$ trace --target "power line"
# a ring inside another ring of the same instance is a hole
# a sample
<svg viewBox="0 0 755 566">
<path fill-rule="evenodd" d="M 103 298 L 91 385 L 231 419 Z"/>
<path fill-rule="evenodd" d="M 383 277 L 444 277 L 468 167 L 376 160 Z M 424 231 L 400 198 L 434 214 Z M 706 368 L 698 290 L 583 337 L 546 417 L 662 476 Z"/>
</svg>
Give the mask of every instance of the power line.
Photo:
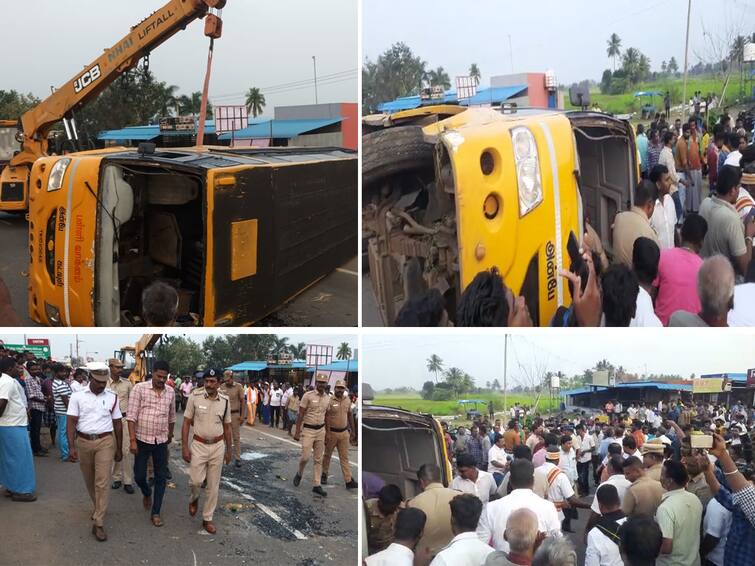
<svg viewBox="0 0 755 566">
<path fill-rule="evenodd" d="M 277 84 L 259 88 L 264 94 L 282 92 L 290 87 L 311 87 L 315 83 L 313 78 Z M 318 83 L 332 79 L 340 78 L 347 79 L 356 78 L 358 69 L 355 68 L 346 70 L 319 76 Z M 232 93 L 213 96 L 213 99 L 233 98 L 247 95 L 245 90 L 242 92 Z"/>
</svg>

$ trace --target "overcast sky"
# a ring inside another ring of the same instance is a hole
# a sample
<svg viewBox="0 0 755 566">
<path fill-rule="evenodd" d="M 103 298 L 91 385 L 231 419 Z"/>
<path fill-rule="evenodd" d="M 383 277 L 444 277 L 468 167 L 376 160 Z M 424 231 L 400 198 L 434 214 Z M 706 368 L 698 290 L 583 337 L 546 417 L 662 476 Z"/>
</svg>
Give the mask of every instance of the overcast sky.
<svg viewBox="0 0 755 566">
<path fill-rule="evenodd" d="M 318 77 L 332 77 L 318 81 L 318 102 L 357 102 L 357 3 L 353 0 L 229 0 L 222 13 L 223 35 L 215 44 L 210 99 L 215 104 L 243 104 L 245 92 L 251 87 L 266 89 L 266 113 L 272 115 L 274 106 L 314 103 L 312 55 L 316 56 Z M 57 87 L 76 76 L 78 72 L 127 34 L 131 27 L 165 4 L 167 0 L 79 0 L 75 2 L 55 0 L 25 0 L 2 3 L 3 48 L 0 52 L 0 66 L 3 70 L 0 89 L 30 92 L 41 98 L 50 95 L 50 85 Z M 204 21 L 196 21 L 155 49 L 150 58 L 150 67 L 157 79 L 179 87 L 181 95 L 202 90 L 206 65 L 209 40 L 203 35 Z M 272 91 L 268 87 L 310 80 L 306 85 L 294 85 L 296 90 Z M 348 75 L 331 76 L 351 70 Z"/>
<path fill-rule="evenodd" d="M 530 372 L 536 367 L 546 371 L 562 371 L 568 376 L 581 373 L 603 359 L 632 373 L 678 374 L 684 377 L 696 374 L 745 372 L 755 366 L 753 335 L 728 334 L 725 340 L 719 338 L 711 342 L 709 332 L 699 331 L 672 332 L 668 329 L 644 329 L 638 332 L 626 331 L 575 332 L 567 334 L 539 329 L 537 333 L 509 336 L 508 351 L 508 379 L 515 385 L 524 374 L 520 365 Z M 479 387 L 496 378 L 503 384 L 504 336 L 465 333 L 461 335 L 364 335 L 361 356 L 362 379 L 376 389 L 410 386 L 418 389 L 431 377 L 426 368 L 426 361 L 433 353 L 441 357 L 446 368 L 458 367 L 474 377 Z"/>
<path fill-rule="evenodd" d="M 512 51 L 514 72 L 542 72 L 553 68 L 559 83 L 567 84 L 587 78 L 599 81 L 604 70 L 612 65 L 606 54 L 606 42 L 611 33 L 616 32 L 622 39 L 622 49 L 635 46 L 651 59 L 651 69 L 659 71 L 661 62 L 675 56 L 681 70 L 683 66 L 687 0 L 615 0 L 598 2 L 594 0 L 539 0 L 535 2 L 515 2 L 508 0 L 478 0 L 461 4 L 455 0 L 366 0 L 363 8 L 364 33 L 363 40 L 365 55 L 373 60 L 394 42 L 404 41 L 433 68 L 443 66 L 453 81 L 455 76 L 466 75 L 470 64 L 476 62 L 481 69 L 483 86 L 489 84 L 490 75 L 510 74 Z M 690 66 L 697 62 L 694 52 L 707 53 L 710 43 L 703 36 L 703 17 L 705 30 L 712 35 L 721 34 L 730 28 L 755 33 L 755 0 L 693 0 L 690 30 Z M 509 34 L 513 50 L 509 49 Z"/>
<path fill-rule="evenodd" d="M 103 361 L 112 356 L 114 351 L 125 345 L 132 345 L 140 338 L 142 334 L 79 334 L 79 352 L 81 356 L 91 357 L 96 360 Z M 0 333 L 0 340 L 8 344 L 24 344 L 24 338 L 49 338 L 53 357 L 57 359 L 61 359 L 69 355 L 71 346 L 75 349 L 75 335 L 50 335 L 43 330 L 26 334 L 12 334 Z M 336 350 L 342 342 L 347 342 L 354 351 L 358 346 L 357 336 L 352 334 L 317 335 L 295 334 L 283 332 L 277 336 L 288 336 L 289 342 L 295 344 L 301 342 L 318 345 L 332 345 Z M 177 333 L 200 343 L 210 334 L 187 334 Z"/>
</svg>

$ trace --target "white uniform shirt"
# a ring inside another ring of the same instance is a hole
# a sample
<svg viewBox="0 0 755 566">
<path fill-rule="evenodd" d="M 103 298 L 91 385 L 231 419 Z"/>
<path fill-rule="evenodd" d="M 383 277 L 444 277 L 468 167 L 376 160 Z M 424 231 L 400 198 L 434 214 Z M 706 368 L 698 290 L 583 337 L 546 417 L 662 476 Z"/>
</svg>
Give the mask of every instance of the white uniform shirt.
<svg viewBox="0 0 755 566">
<path fill-rule="evenodd" d="M 413 566 L 414 558 L 414 554 L 411 549 L 397 543 L 392 543 L 384 550 L 365 558 L 365 562 L 367 566 Z"/>
<path fill-rule="evenodd" d="M 477 535 L 482 542 L 487 544 L 491 539 L 494 549 L 509 552 L 509 545 L 504 539 L 504 533 L 508 519 L 511 513 L 519 509 L 526 508 L 534 512 L 538 518 L 538 530 L 552 536 L 561 536 L 561 520 L 553 503 L 538 496 L 531 489 L 515 489 L 508 495 L 501 499 L 489 503 L 483 510 L 478 524 Z"/>
<path fill-rule="evenodd" d="M 662 327 L 663 325 L 655 312 L 650 294 L 640 285 L 636 303 L 636 310 L 635 317 L 630 320 L 630 327 Z"/>
<path fill-rule="evenodd" d="M 71 389 L 73 393 L 86 390 L 88 389 L 88 385 L 86 382 L 80 383 L 76 380 L 72 380 L 70 384 Z"/>
<path fill-rule="evenodd" d="M 732 521 L 732 513 L 725 508 L 713 497 L 707 505 L 703 521 L 703 530 L 704 534 L 709 534 L 719 539 L 718 544 L 708 554 L 705 558 L 718 566 L 724 566 L 724 554 L 727 537 Z"/>
<path fill-rule="evenodd" d="M 612 541 L 606 534 L 596 527 L 593 527 L 588 534 L 587 539 L 587 545 L 585 559 L 585 566 L 624 566 L 620 553 L 619 547 L 617 543 Z M 627 519 L 624 517 L 616 521 L 619 524 L 623 524 Z"/>
<path fill-rule="evenodd" d="M 567 500 L 575 494 L 571 482 L 565 473 L 559 473 L 549 485 L 547 479 L 553 469 L 558 468 L 552 463 L 547 461 L 541 466 L 535 468 L 535 474 L 540 474 L 544 476 L 546 480 L 548 500 L 555 503 L 559 503 Z M 558 515 L 559 521 L 564 519 L 563 511 L 558 510 Z"/>
<path fill-rule="evenodd" d="M 561 468 L 572 483 L 577 481 L 578 475 L 576 464 L 576 451 L 572 447 L 568 453 L 566 453 L 562 450 L 560 452 L 559 468 Z"/>
<path fill-rule="evenodd" d="M 283 392 L 280 388 L 276 390 L 271 388 L 270 392 L 270 403 L 269 403 L 271 407 L 280 407 L 282 402 Z"/>
<path fill-rule="evenodd" d="M 464 493 L 468 493 L 476 496 L 482 501 L 483 505 L 487 504 L 491 495 L 495 495 L 497 488 L 496 483 L 491 473 L 480 470 L 478 470 L 478 477 L 476 482 L 457 476 L 452 481 L 450 488 Z"/>
<path fill-rule="evenodd" d="M 6 399 L 8 402 L 2 416 L 0 416 L 0 426 L 11 427 L 23 426 L 24 427 L 28 425 L 27 408 L 27 402 L 25 392 L 23 386 L 15 379 L 8 375 L 3 373 L 0 377 L 0 399 Z"/>
<path fill-rule="evenodd" d="M 494 549 L 480 540 L 475 532 L 465 532 L 454 537 L 448 545 L 439 552 L 429 565 L 432 566 L 479 566 L 484 563 L 488 555 L 495 551 Z"/>
<path fill-rule="evenodd" d="M 599 485 L 595 494 L 604 485 L 613 485 L 617 490 L 620 501 L 623 507 L 624 497 L 631 483 L 627 480 L 623 474 L 610 475 L 607 480 Z M 596 514 L 601 515 L 599 508 L 597 496 L 596 494 L 590 509 L 596 513 Z"/>
<path fill-rule="evenodd" d="M 654 210 L 650 220 L 651 225 L 658 235 L 661 250 L 674 247 L 674 242 L 675 226 L 677 221 L 675 205 L 671 196 L 668 194 L 664 196 L 662 203 L 660 199 L 656 199 Z"/>
<path fill-rule="evenodd" d="M 591 461 L 592 455 L 596 453 L 596 444 L 593 436 L 589 434 L 584 434 L 586 435 L 582 438 L 577 435 L 573 436 L 574 440 L 579 442 L 579 448 L 582 452 L 577 461 L 581 463 L 586 463 Z M 586 452 L 591 449 L 592 449 L 592 452 Z"/>
<path fill-rule="evenodd" d="M 503 473 L 505 470 L 498 468 L 491 463 L 494 461 L 501 463 L 507 463 L 507 454 L 504 448 L 499 447 L 497 444 L 493 444 L 488 452 L 488 469 L 487 471 L 491 473 L 496 471 Z"/>
<path fill-rule="evenodd" d="M 89 389 L 85 390 L 73 393 L 70 398 L 67 411 L 67 415 L 79 417 L 77 424 L 77 431 L 84 434 L 100 434 L 113 431 L 113 420 L 118 420 L 123 417 L 119 407 L 117 396 L 111 391 L 106 389 L 97 396 Z"/>
</svg>

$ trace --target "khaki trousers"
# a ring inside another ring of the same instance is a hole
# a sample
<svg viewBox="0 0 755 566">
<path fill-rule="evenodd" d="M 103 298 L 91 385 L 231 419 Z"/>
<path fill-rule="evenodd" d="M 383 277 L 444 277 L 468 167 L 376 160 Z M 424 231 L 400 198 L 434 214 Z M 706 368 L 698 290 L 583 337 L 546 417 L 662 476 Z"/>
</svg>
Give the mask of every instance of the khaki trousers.
<svg viewBox="0 0 755 566">
<path fill-rule="evenodd" d="M 247 403 L 248 412 L 247 415 L 247 423 L 251 426 L 255 426 L 255 424 L 257 413 L 257 407 L 256 403 Z"/>
<path fill-rule="evenodd" d="M 205 499 L 202 509 L 203 521 L 212 521 L 218 498 L 219 486 L 224 459 L 225 447 L 225 442 L 221 441 L 211 445 L 204 444 L 197 441 L 192 441 L 191 448 L 190 476 L 191 502 L 199 499 L 201 485 L 206 478 L 207 482 L 205 490 Z"/>
<path fill-rule="evenodd" d="M 300 459 L 300 468 L 303 468 L 309 460 L 311 454 L 314 452 L 314 476 L 313 485 L 318 487 L 321 483 L 322 467 L 322 460 L 325 448 L 325 426 L 318 430 L 302 427 L 301 432 L 301 439 L 302 451 Z"/>
<path fill-rule="evenodd" d="M 240 433 L 241 419 L 240 414 L 236 413 L 231 413 L 231 426 L 232 430 L 233 446 L 232 453 L 237 460 L 240 459 Z"/>
<path fill-rule="evenodd" d="M 350 432 L 347 430 L 340 432 L 326 434 L 325 445 L 325 449 L 322 466 L 323 471 L 327 476 L 329 469 L 330 461 L 335 448 L 337 447 L 341 470 L 345 483 L 350 482 L 352 478 L 348 458 L 348 453 L 350 442 Z"/>
<path fill-rule="evenodd" d="M 122 420 L 123 431 L 122 440 L 122 450 L 123 456 L 120 462 L 113 462 L 113 470 L 112 477 L 113 481 L 121 481 L 126 485 L 133 485 L 133 467 L 134 469 L 133 455 L 130 451 L 130 443 L 128 430 L 128 426 L 125 416 Z"/>
<path fill-rule="evenodd" d="M 114 434 L 95 440 L 88 440 L 79 436 L 76 441 L 80 466 L 87 489 L 94 505 L 93 520 L 96 526 L 104 527 L 104 520 L 106 513 L 111 489 L 112 467 L 115 450 L 115 443 Z"/>
</svg>

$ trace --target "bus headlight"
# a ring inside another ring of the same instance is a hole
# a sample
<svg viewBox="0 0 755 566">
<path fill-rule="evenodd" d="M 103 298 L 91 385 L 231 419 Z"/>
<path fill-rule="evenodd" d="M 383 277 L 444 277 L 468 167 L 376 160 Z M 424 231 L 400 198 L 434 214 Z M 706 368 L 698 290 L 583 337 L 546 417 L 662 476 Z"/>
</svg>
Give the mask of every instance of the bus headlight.
<svg viewBox="0 0 755 566">
<path fill-rule="evenodd" d="M 543 195 L 538 152 L 535 138 L 529 129 L 525 127 L 518 127 L 511 130 L 517 176 L 520 217 L 524 216 L 542 202 Z"/>
<path fill-rule="evenodd" d="M 47 187 L 47 191 L 50 192 L 59 190 L 62 186 L 65 173 L 71 161 L 71 158 L 62 158 L 57 161 L 52 168 L 48 181 Z"/>
</svg>

